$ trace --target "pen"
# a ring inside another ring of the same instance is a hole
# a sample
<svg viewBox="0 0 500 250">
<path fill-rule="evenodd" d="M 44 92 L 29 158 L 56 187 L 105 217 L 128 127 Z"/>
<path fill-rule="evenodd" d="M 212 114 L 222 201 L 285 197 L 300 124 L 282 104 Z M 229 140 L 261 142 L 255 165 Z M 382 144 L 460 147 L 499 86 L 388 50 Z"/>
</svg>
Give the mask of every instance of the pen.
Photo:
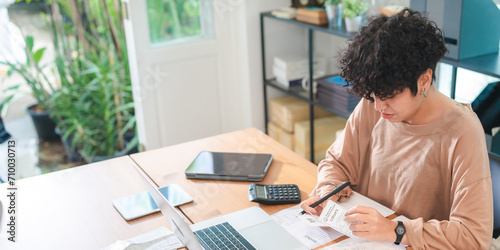
<svg viewBox="0 0 500 250">
<path fill-rule="evenodd" d="M 314 208 L 332 196 L 338 193 L 343 190 L 343 189 L 351 184 L 349 180 L 337 187 L 331 192 L 325 196 L 309 206 L 313 208 Z M 303 209 L 300 214 L 302 215 L 306 213 Z"/>
</svg>

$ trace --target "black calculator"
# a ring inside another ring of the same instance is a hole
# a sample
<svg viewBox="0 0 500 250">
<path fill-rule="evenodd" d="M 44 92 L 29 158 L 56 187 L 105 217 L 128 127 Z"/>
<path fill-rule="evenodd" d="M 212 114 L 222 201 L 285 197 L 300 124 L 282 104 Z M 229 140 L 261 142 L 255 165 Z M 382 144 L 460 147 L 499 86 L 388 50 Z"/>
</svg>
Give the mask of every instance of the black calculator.
<svg viewBox="0 0 500 250">
<path fill-rule="evenodd" d="M 249 201 L 270 205 L 283 204 L 299 203 L 301 200 L 300 191 L 297 185 L 293 184 L 273 185 L 266 185 L 253 183 L 248 186 L 248 195 Z"/>
</svg>

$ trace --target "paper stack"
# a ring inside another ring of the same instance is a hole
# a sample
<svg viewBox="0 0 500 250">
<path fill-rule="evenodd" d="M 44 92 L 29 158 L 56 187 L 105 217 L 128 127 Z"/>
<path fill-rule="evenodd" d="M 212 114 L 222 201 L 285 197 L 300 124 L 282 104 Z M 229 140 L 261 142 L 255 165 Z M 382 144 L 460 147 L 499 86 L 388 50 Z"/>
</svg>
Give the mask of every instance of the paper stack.
<svg viewBox="0 0 500 250">
<path fill-rule="evenodd" d="M 287 89 L 293 86 L 300 86 L 303 78 L 309 77 L 309 60 L 306 55 L 292 54 L 283 54 L 285 55 L 275 56 L 273 60 L 273 74 L 276 78 L 277 83 Z M 324 74 L 326 68 L 327 60 L 323 57 L 317 56 L 313 58 L 313 64 L 315 75 Z"/>
<path fill-rule="evenodd" d="M 270 13 L 274 16 L 279 17 L 277 18 L 291 19 L 295 18 L 297 13 L 297 9 L 295 8 L 288 7 L 285 7 L 274 10 Z"/>
<path fill-rule="evenodd" d="M 346 82 L 339 76 L 327 76 L 316 80 L 318 84 L 317 91 L 317 98 L 320 103 L 326 105 L 343 112 L 348 113 L 352 112 L 356 106 L 359 102 L 361 98 L 353 96 L 347 92 Z"/>
</svg>

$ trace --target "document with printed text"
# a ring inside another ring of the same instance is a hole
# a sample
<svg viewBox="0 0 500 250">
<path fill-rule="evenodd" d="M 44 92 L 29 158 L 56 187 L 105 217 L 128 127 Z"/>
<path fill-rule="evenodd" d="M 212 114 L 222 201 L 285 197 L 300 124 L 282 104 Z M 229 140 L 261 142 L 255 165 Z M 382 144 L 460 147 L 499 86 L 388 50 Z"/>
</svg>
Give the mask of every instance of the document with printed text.
<svg viewBox="0 0 500 250">
<path fill-rule="evenodd" d="M 349 228 L 350 224 L 345 221 L 345 214 L 347 210 L 339 204 L 331 200 L 328 200 L 327 204 L 324 208 L 320 216 L 319 215 L 319 220 L 339 232 L 350 237 L 354 237 L 350 229 Z"/>
<path fill-rule="evenodd" d="M 394 211 L 354 191 L 352 195 L 346 202 L 338 203 L 332 201 L 328 201 L 321 215 L 317 216 L 309 214 L 299 215 L 302 210 L 299 205 L 283 210 L 272 215 L 272 218 L 293 236 L 311 249 L 319 247 L 345 235 L 349 236 L 354 241 L 360 239 L 353 236 L 349 228 L 349 224 L 344 220 L 346 211 L 357 205 L 366 206 L 374 208 L 385 217 L 394 214 Z"/>
<path fill-rule="evenodd" d="M 304 221 L 301 218 L 309 217 L 310 215 L 298 215 L 302 210 L 298 205 L 283 210 L 272 215 L 272 218 L 281 226 L 298 240 L 311 249 L 317 248 L 342 236 L 343 234 L 331 228 L 326 226 L 322 223 L 312 216 Z M 323 225 L 321 227 L 317 225 Z"/>
</svg>

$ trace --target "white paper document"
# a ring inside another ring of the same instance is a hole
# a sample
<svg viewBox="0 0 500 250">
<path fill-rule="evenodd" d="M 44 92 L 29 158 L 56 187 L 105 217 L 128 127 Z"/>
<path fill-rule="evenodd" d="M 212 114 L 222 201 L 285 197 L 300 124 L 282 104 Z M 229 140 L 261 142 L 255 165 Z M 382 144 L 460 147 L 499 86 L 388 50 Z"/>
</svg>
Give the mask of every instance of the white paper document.
<svg viewBox="0 0 500 250">
<path fill-rule="evenodd" d="M 160 227 L 152 231 L 137 236 L 130 239 L 124 240 L 119 240 L 113 244 L 103 249 L 105 250 L 170 250 L 177 249 L 184 246 L 183 245 L 175 234 L 170 230 L 164 227 Z"/>
<path fill-rule="evenodd" d="M 406 247 L 406 245 L 396 245 L 390 242 L 381 242 L 371 241 L 364 239 L 359 238 L 355 239 L 349 238 L 333 245 L 327 246 L 320 250 L 404 250 Z"/>
<path fill-rule="evenodd" d="M 328 200 L 327 204 L 324 208 L 320 216 L 319 215 L 319 220 L 334 229 L 341 233 L 350 237 L 353 237 L 352 232 L 349 228 L 350 224 L 345 221 L 345 214 L 347 211 L 347 209 L 332 200 Z"/>
<path fill-rule="evenodd" d="M 370 241 L 362 238 L 356 237 L 352 237 L 335 244 L 320 249 L 325 250 L 401 250 L 406 249 L 407 245 L 402 244 L 396 245 L 391 242 L 384 242 Z M 409 220 L 406 216 L 398 216 L 391 221 L 404 221 Z M 321 215 L 320 218 L 321 220 Z"/>
<path fill-rule="evenodd" d="M 307 214 L 299 215 L 302 210 L 299 205 L 283 210 L 272 215 L 272 218 L 293 236 L 311 249 L 319 247 L 345 235 L 351 237 L 347 243 L 351 241 L 357 242 L 359 240 L 364 244 L 364 240 L 360 238 L 354 237 L 349 229 L 349 224 L 344 220 L 346 211 L 357 205 L 365 206 L 374 208 L 385 217 L 394 214 L 394 211 L 384 206 L 379 203 L 356 192 L 353 192 L 349 199 L 341 203 L 337 203 L 329 200 L 322 213 L 319 217 L 314 215 Z M 372 249 L 368 247 L 359 249 Z M 356 249 L 354 248 L 345 248 L 348 249 Z"/>
<path fill-rule="evenodd" d="M 299 215 L 302 210 L 298 205 L 283 210 L 272 215 L 272 218 L 281 226 L 287 231 L 309 248 L 312 249 L 319 247 L 340 237 L 344 235 L 329 227 L 327 227 L 322 223 L 315 224 L 313 221 L 309 221 L 315 225 L 324 225 L 324 227 L 312 226 L 308 223 L 303 221 L 300 217 L 310 215 Z"/>
</svg>

